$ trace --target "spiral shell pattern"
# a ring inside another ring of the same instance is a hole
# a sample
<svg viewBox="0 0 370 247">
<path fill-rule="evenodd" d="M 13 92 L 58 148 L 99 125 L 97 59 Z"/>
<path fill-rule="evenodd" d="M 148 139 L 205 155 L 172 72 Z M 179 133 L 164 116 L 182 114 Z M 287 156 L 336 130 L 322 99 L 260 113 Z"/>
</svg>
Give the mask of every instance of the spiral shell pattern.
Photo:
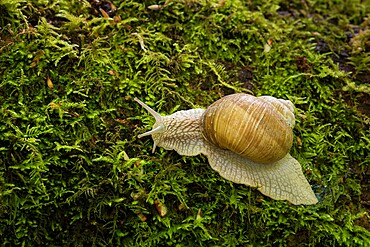
<svg viewBox="0 0 370 247">
<path fill-rule="evenodd" d="M 292 145 L 293 139 L 293 129 L 295 120 L 294 113 L 294 105 L 288 100 L 277 99 L 270 96 L 265 96 L 257 97 L 247 94 L 233 94 L 222 98 L 208 107 L 201 118 L 201 131 L 206 140 L 220 148 L 232 151 L 240 155 L 257 163 L 268 164 L 275 162 L 283 158 L 289 151 Z"/>
</svg>

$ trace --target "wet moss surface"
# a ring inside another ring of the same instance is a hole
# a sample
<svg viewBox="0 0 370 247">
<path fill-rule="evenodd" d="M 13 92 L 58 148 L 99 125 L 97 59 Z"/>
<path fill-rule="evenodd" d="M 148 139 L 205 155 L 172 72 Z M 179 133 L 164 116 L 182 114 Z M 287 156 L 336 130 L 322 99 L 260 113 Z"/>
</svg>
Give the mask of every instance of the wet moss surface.
<svg viewBox="0 0 370 247">
<path fill-rule="evenodd" d="M 3 246 L 252 246 L 366 246 L 370 241 L 370 19 L 370 1 L 212 1 L 198 0 L 136 1 L 44 1 L 0 0 L 0 236 Z M 283 201 L 276 201 L 262 195 L 254 188 L 228 182 L 212 170 L 203 156 L 183 157 L 174 152 L 159 148 L 152 154 L 152 140 L 148 138 L 138 139 L 137 135 L 148 130 L 154 121 L 132 98 L 138 97 L 165 116 L 178 110 L 207 106 L 224 95 L 243 92 L 289 99 L 295 104 L 297 121 L 294 131 L 295 137 L 291 153 L 302 165 L 303 170 L 319 200 L 318 204 L 311 206 L 295 206 Z"/>
</svg>

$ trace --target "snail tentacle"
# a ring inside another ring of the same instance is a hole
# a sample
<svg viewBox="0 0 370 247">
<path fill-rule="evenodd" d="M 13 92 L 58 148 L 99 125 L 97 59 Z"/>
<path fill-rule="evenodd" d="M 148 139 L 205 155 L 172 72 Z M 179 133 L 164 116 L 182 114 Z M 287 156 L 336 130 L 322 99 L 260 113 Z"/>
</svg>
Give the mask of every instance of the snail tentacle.
<svg viewBox="0 0 370 247">
<path fill-rule="evenodd" d="M 155 118 L 156 122 L 161 122 L 162 116 L 158 113 L 155 111 L 150 107 L 143 102 L 139 100 L 139 99 L 135 97 L 134 100 L 140 104 L 142 106 Z"/>
<path fill-rule="evenodd" d="M 151 135 L 158 133 L 160 133 L 164 131 L 165 129 L 166 128 L 162 125 L 160 125 L 155 128 L 142 134 L 138 135 L 139 139 L 140 138 Z"/>
<path fill-rule="evenodd" d="M 151 135 L 157 135 L 164 132 L 166 130 L 166 126 L 163 123 L 163 118 L 160 114 L 155 111 L 150 107 L 143 102 L 139 100 L 139 99 L 135 97 L 134 100 L 140 104 L 142 106 L 154 117 L 156 122 L 155 123 L 152 130 L 139 135 L 137 136 L 140 138 Z M 152 153 L 154 153 L 158 142 L 154 140 L 152 151 Z"/>
</svg>

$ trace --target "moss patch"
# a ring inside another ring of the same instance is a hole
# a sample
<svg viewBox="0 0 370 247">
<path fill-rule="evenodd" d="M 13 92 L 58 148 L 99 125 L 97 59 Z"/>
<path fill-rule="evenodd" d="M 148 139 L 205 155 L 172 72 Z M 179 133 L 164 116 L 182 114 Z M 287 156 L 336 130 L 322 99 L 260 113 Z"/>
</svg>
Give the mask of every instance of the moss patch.
<svg viewBox="0 0 370 247">
<path fill-rule="evenodd" d="M 127 246 L 336 246 L 364 246 L 370 242 L 370 154 L 370 20 L 370 3 L 366 1 L 217 1 L 195 0 L 141 1 L 43 1 L 0 1 L 0 158 L 0 238 L 5 246 L 21 245 L 34 246 L 96 245 Z M 163 114 L 169 114 L 177 110 L 206 106 L 222 96 L 237 92 L 248 92 L 258 95 L 271 95 L 291 100 L 297 106 L 297 121 L 292 155 L 299 160 L 320 202 L 313 206 L 293 206 L 286 202 L 272 200 L 263 196 L 255 189 L 227 182 L 210 168 L 204 157 L 181 157 L 176 152 L 159 149 L 152 155 L 150 138 L 138 140 L 137 135 L 145 131 L 154 120 L 131 99 L 138 97 Z"/>
</svg>

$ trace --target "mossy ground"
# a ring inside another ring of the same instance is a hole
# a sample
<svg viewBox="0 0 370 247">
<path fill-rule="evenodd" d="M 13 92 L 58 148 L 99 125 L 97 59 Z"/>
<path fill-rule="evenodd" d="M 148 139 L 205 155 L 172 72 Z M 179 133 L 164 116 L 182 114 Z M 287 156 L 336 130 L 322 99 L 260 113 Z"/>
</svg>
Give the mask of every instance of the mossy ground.
<svg viewBox="0 0 370 247">
<path fill-rule="evenodd" d="M 370 244 L 370 85 L 370 1 L 283 0 L 263 1 L 230 1 L 183 0 L 155 1 L 88 1 L 0 0 L 0 238 L 3 246 L 266 246 L 365 246 Z M 292 155 L 298 159 L 320 202 L 313 206 L 295 206 L 283 201 L 275 201 L 262 195 L 255 189 L 226 181 L 210 168 L 204 156 L 182 157 L 175 152 L 159 149 L 152 155 L 150 138 L 137 139 L 138 134 L 147 130 L 154 120 L 131 99 L 138 97 L 163 114 L 169 114 L 179 109 L 205 107 L 221 96 L 236 92 L 250 92 L 256 95 L 271 95 L 291 100 L 297 106 L 297 121 Z"/>
</svg>

